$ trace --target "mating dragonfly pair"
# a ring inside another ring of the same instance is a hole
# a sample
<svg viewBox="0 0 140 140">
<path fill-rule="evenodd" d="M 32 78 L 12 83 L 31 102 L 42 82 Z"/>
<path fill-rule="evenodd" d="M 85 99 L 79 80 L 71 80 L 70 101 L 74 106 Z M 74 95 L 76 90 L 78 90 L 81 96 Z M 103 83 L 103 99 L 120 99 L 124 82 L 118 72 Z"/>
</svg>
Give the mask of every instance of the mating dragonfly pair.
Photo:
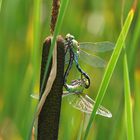
<svg viewBox="0 0 140 140">
<path fill-rule="evenodd" d="M 79 61 L 81 58 L 84 62 L 89 64 L 94 67 L 104 67 L 106 66 L 106 62 L 101 58 L 95 55 L 92 55 L 83 50 L 86 50 L 94 53 L 99 52 L 104 52 L 109 51 L 114 49 L 114 44 L 108 41 L 104 42 L 93 43 L 89 42 L 79 43 L 75 40 L 74 36 L 67 34 L 65 38 L 65 64 L 69 64 L 68 65 L 64 74 L 64 86 L 66 90 L 66 91 L 63 92 L 63 97 L 67 96 L 68 99 L 70 104 L 75 108 L 79 110 L 88 114 L 90 114 L 92 111 L 94 107 L 95 101 L 91 99 L 88 95 L 84 93 L 84 90 L 90 87 L 90 78 L 86 72 L 80 67 Z M 68 76 L 73 64 L 73 62 L 80 73 L 81 74 L 81 78 L 80 79 L 76 79 L 71 82 L 71 84 L 68 84 L 67 81 Z M 111 116 L 112 118 L 112 113 L 102 106 L 100 106 L 97 111 L 96 114 L 98 114 L 102 116 L 110 118 Z"/>
</svg>

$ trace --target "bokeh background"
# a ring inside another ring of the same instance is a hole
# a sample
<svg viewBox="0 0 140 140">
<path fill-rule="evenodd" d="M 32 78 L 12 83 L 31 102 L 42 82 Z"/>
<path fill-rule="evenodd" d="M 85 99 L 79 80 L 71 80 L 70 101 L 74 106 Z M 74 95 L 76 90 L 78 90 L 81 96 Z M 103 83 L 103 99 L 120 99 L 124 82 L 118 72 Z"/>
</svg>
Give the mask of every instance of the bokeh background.
<svg viewBox="0 0 140 140">
<path fill-rule="evenodd" d="M 31 94 L 39 92 L 39 81 L 41 57 L 42 45 L 45 38 L 50 35 L 50 25 L 52 0 L 43 0 L 39 2 L 36 0 L 13 0 L 15 1 L 7 0 L 1 1 L 0 12 L 0 140 L 24 140 L 28 139 L 31 131 L 32 122 L 36 106 L 38 101 L 30 97 Z M 70 1 L 61 26 L 61 30 L 60 34 L 64 36 L 68 33 L 72 33 L 79 42 L 87 42 L 110 41 L 115 43 L 121 31 L 121 19 L 125 19 L 132 5 L 133 1 L 131 0 L 118 1 L 110 0 L 70 0 Z M 123 69 L 123 52 L 119 59 L 102 104 L 112 112 L 113 117 L 110 119 L 99 116 L 96 117 L 88 138 L 90 140 L 101 140 L 105 139 L 110 140 L 126 140 L 126 131 L 124 107 L 124 100 Z M 139 134 L 140 124 L 140 65 L 139 59 L 140 53 L 139 43 L 140 37 L 140 3 L 138 3 L 132 24 L 126 40 L 126 47 L 128 59 L 130 81 L 133 113 L 134 129 L 135 138 L 136 140 L 140 138 L 140 132 Z M 68 102 L 65 97 L 62 101 L 61 115 L 60 119 L 59 140 L 77 140 L 83 134 L 87 124 L 89 116 L 73 108 Z M 100 69 L 94 68 L 81 62 L 82 68 L 88 73 L 91 78 L 91 85 L 89 89 L 85 91 L 91 98 L 95 99 L 103 75 L 104 69 Z M 111 52 L 109 53 L 97 54 L 107 61 L 110 59 Z M 77 74 L 74 68 L 70 74 L 70 79 L 74 79 Z M 39 13 L 41 15 L 38 21 L 36 17 Z M 36 30 L 36 23 L 38 26 L 38 33 Z M 84 130 L 80 130 L 83 126 Z"/>
</svg>

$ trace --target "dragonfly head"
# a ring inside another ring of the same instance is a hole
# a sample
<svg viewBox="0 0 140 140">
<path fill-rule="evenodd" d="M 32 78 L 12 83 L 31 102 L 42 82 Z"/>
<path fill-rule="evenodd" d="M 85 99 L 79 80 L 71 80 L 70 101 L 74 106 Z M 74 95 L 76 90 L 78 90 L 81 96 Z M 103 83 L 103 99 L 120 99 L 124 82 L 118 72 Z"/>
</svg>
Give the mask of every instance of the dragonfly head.
<svg viewBox="0 0 140 140">
<path fill-rule="evenodd" d="M 86 89 L 89 88 L 90 84 L 90 79 L 86 77 L 82 74 L 81 77 L 81 81 L 82 79 L 83 84 Z"/>
<path fill-rule="evenodd" d="M 74 36 L 68 33 L 65 38 L 66 41 L 68 42 L 73 40 L 74 38 Z"/>
</svg>

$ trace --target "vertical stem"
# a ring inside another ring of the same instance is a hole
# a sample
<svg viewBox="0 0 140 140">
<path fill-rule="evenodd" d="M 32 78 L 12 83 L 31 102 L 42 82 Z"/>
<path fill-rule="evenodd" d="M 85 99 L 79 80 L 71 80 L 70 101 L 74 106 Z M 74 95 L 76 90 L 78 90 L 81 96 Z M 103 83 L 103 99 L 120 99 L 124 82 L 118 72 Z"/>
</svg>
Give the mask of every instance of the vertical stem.
<svg viewBox="0 0 140 140">
<path fill-rule="evenodd" d="M 57 75 L 52 87 L 52 88 L 48 96 L 47 97 L 45 102 L 40 113 L 38 121 L 38 140 L 46 140 L 44 139 L 51 140 L 57 140 L 58 136 L 59 121 L 61 104 L 61 96 L 63 92 L 63 82 L 64 64 L 64 47 L 63 38 L 59 36 L 57 39 Z M 51 39 L 52 38 L 48 37 L 45 42 L 43 46 L 42 60 L 41 67 L 41 72 L 40 83 L 40 87 L 42 84 L 42 80 L 44 75 L 46 63 L 47 63 L 49 51 L 51 43 Z M 45 81 L 46 84 L 51 69 L 51 65 L 50 63 L 47 75 Z M 45 86 L 44 85 L 43 88 L 43 92 L 45 88 Z M 43 94 L 42 92 L 41 95 Z"/>
<path fill-rule="evenodd" d="M 48 95 L 40 113 L 38 121 L 38 140 L 45 140 L 43 139 L 52 140 L 56 140 L 58 136 L 58 131 L 59 121 L 61 102 L 61 97 L 63 90 L 63 83 L 64 63 L 64 41 L 62 37 L 57 37 L 59 33 L 62 22 L 68 3 L 69 0 L 67 0 L 61 4 L 60 13 L 59 11 L 59 7 L 60 3 L 59 0 L 53 0 L 52 17 L 50 26 L 51 34 L 53 35 L 52 42 L 50 41 L 52 37 L 48 37 L 45 42 L 43 46 L 42 57 L 41 71 L 40 84 L 40 94 L 42 95 L 44 91 L 48 78 L 51 69 L 51 65 L 53 64 L 50 64 L 52 56 L 52 52 L 56 42 L 57 42 L 57 75 L 50 92 L 49 95 Z M 58 20 L 57 18 L 58 15 Z M 58 14 L 59 12 L 59 16 Z"/>
<path fill-rule="evenodd" d="M 53 34 L 55 26 L 57 19 L 59 11 L 60 4 L 60 0 L 53 0 L 52 9 L 52 13 L 50 26 L 50 30 L 51 34 Z"/>
</svg>

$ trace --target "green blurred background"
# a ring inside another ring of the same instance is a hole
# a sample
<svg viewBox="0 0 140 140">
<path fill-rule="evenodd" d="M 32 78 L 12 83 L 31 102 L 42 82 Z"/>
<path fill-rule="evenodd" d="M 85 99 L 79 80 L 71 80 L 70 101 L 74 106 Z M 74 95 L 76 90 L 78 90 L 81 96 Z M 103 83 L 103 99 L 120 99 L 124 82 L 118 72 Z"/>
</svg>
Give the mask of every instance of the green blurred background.
<svg viewBox="0 0 140 140">
<path fill-rule="evenodd" d="M 42 0 L 44 1 L 32 0 L 13 0 L 15 1 L 7 0 L 1 1 L 2 3 L 0 11 L 0 140 L 27 140 L 31 130 L 32 121 L 37 101 L 30 97 L 31 93 L 39 93 L 39 81 L 42 44 L 45 38 L 50 35 L 50 27 L 51 9 L 52 1 Z M 107 40 L 115 43 L 121 30 L 121 17 L 125 19 L 132 5 L 133 1 L 131 0 L 125 0 L 124 6 L 122 1 L 106 0 L 70 0 L 67 10 L 65 14 L 60 34 L 64 36 L 68 33 L 72 33 L 79 42 L 92 42 L 105 41 Z M 122 54 L 117 65 L 106 94 L 102 104 L 112 112 L 113 117 L 110 119 L 99 116 L 97 116 L 88 138 L 90 140 L 126 140 L 126 132 L 124 108 L 124 99 L 123 70 L 122 63 L 123 59 Z M 138 3 L 133 22 L 127 37 L 126 44 L 128 60 L 133 110 L 134 128 L 135 140 L 139 139 L 140 135 L 139 131 L 140 127 L 140 71 L 140 64 L 139 60 L 140 52 L 139 44 L 140 36 L 140 3 Z M 75 109 L 68 103 L 65 97 L 62 102 L 61 116 L 60 119 L 59 140 L 77 140 L 86 127 L 89 117 L 83 113 Z M 91 76 L 91 85 L 90 89 L 86 91 L 91 98 L 95 99 L 103 75 L 104 69 L 96 69 L 82 63 L 81 62 L 82 68 Z M 108 61 L 111 53 L 105 53 L 100 56 Z M 70 79 L 74 79 L 76 74 L 74 69 L 72 70 Z M 40 19 L 36 21 L 36 17 L 39 12 L 41 14 Z M 36 30 L 36 23 L 38 26 L 38 33 Z M 39 4 L 39 8 L 36 8 L 36 3 Z M 84 128 L 81 133 L 82 124 Z M 124 8 L 122 13 L 122 7 Z"/>
</svg>

